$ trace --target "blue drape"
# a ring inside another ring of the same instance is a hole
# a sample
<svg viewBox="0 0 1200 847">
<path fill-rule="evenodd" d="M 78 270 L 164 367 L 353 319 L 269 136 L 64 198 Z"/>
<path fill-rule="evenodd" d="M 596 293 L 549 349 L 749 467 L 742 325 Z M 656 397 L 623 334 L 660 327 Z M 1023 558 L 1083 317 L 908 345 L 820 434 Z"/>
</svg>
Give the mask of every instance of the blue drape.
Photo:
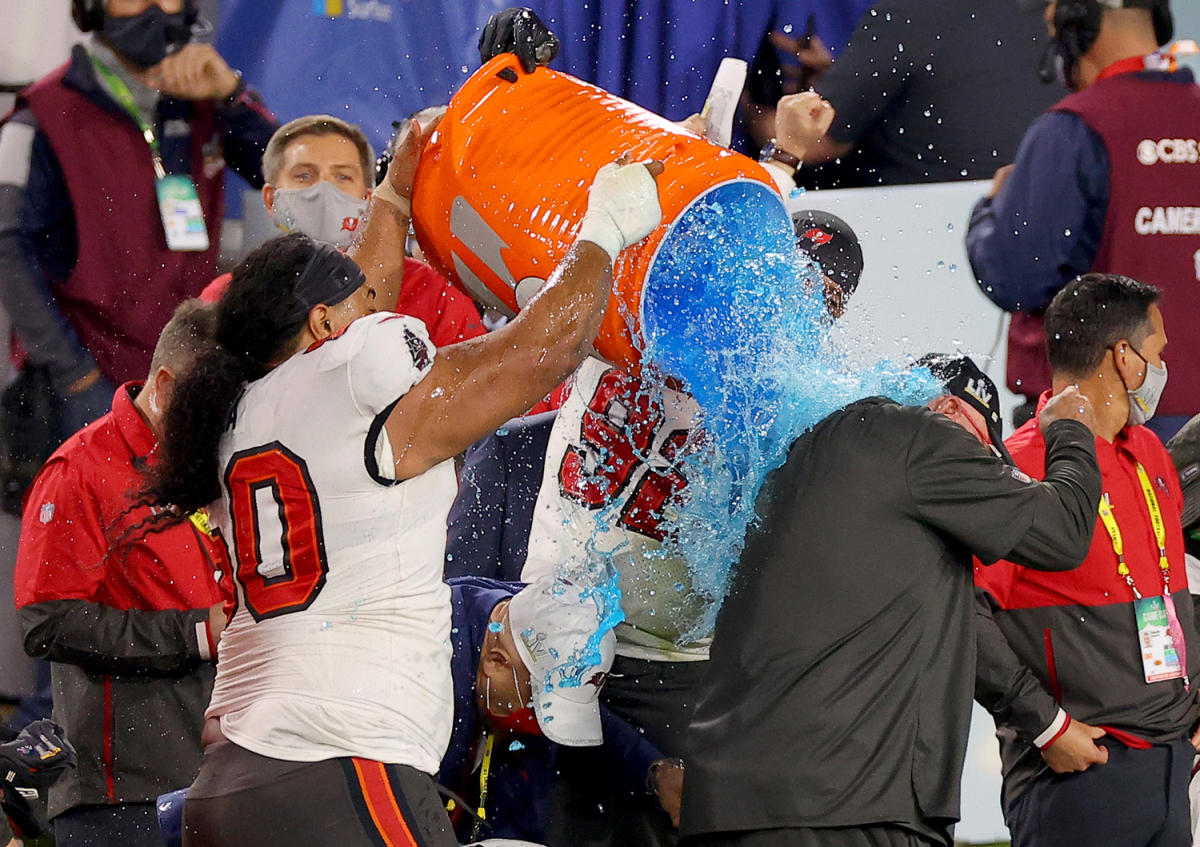
<svg viewBox="0 0 1200 847">
<path fill-rule="evenodd" d="M 222 0 L 217 45 L 226 59 L 260 90 L 281 121 L 317 111 L 333 114 L 361 125 L 378 148 L 390 137 L 391 123 L 425 106 L 447 101 L 462 80 L 479 65 L 475 41 L 488 16 L 510 4 L 500 0 Z M 799 34 L 812 13 L 818 34 L 834 48 L 845 43 L 867 0 L 526 0 L 563 40 L 563 50 L 552 66 L 594 83 L 676 121 L 699 110 L 720 60 L 727 55 L 752 60 L 765 32 L 789 25 Z"/>
</svg>

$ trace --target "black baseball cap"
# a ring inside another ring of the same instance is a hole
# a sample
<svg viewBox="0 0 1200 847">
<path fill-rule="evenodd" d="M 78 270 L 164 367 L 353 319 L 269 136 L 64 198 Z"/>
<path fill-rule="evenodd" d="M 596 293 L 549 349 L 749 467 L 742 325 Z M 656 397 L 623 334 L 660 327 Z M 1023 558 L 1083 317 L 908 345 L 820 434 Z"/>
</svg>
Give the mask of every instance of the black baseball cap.
<svg viewBox="0 0 1200 847">
<path fill-rule="evenodd" d="M 993 448 L 1005 462 L 1011 465 L 1015 463 L 1003 443 L 1003 430 L 998 391 L 993 381 L 967 356 L 931 353 L 918 360 L 914 367 L 928 367 L 934 377 L 943 383 L 946 393 L 964 400 L 984 417 Z"/>
<path fill-rule="evenodd" d="M 1166 446 L 1177 469 L 1184 497 L 1182 523 L 1183 529 L 1188 529 L 1200 523 L 1200 414 L 1190 420 L 1180 431 L 1167 442 Z"/>
<path fill-rule="evenodd" d="M 817 210 L 800 210 L 792 214 L 797 248 L 808 254 L 820 267 L 823 273 L 842 289 L 843 299 L 848 299 L 858 286 L 864 266 L 862 250 L 856 233 L 844 220 L 828 212 Z"/>
</svg>

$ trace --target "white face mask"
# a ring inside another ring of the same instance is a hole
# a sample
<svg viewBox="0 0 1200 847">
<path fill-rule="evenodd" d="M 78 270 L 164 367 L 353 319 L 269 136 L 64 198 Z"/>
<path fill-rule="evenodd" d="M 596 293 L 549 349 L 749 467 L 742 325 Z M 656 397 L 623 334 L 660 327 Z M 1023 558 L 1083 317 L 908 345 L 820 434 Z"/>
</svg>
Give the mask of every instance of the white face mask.
<svg viewBox="0 0 1200 847">
<path fill-rule="evenodd" d="M 341 249 L 349 246 L 359 227 L 367 209 L 367 201 L 347 194 L 328 181 L 322 181 L 316 185 L 301 189 L 276 189 L 274 200 L 274 217 L 276 225 L 285 232 L 299 231 L 316 240 L 332 244 Z"/>
<path fill-rule="evenodd" d="M 1167 381 L 1167 371 L 1165 361 L 1160 368 L 1150 363 L 1135 350 L 1135 354 L 1142 358 L 1146 365 L 1146 374 L 1141 386 L 1134 390 L 1127 389 L 1129 404 L 1128 425 L 1134 426 L 1143 425 L 1153 417 Z"/>
</svg>

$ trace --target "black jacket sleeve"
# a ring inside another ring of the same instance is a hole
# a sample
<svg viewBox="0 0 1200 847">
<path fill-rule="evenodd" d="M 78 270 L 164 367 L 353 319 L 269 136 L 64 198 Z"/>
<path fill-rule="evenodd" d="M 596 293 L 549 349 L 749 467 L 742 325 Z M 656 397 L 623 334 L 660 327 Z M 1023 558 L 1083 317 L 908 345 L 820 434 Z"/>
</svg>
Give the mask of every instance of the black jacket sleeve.
<svg viewBox="0 0 1200 847">
<path fill-rule="evenodd" d="M 262 171 L 262 156 L 271 137 L 279 126 L 278 121 L 265 105 L 261 97 L 252 89 L 247 88 L 231 105 L 221 107 L 221 116 L 225 130 L 224 135 L 224 154 L 230 167 L 255 188 L 261 188 L 264 182 Z"/>
<path fill-rule="evenodd" d="M 1082 562 L 1089 550 L 1096 522 L 1097 509 L 1102 492 L 1102 483 L 1096 458 L 1094 436 L 1083 424 L 1072 420 L 1060 420 L 1052 424 L 1045 433 L 1046 449 L 1046 473 L 1040 488 L 1040 501 L 1033 512 L 1026 532 L 1003 558 L 1028 567 L 1045 570 L 1069 569 Z M 1047 567 L 1047 563 L 1063 554 L 1077 563 L 1066 568 Z"/>
<path fill-rule="evenodd" d="M 210 610 L 121 610 L 103 604 L 81 600 L 56 600 L 27 605 L 19 609 L 26 653 L 33 657 L 76 665 L 93 674 L 138 674 L 170 676 L 186 673 L 204 662 L 196 624 L 206 624 Z"/>
<path fill-rule="evenodd" d="M 1007 558 L 1032 568 L 1044 570 L 1070 570 L 1084 561 L 1090 545 L 1101 485 L 1091 432 L 1080 422 L 1065 420 L 1054 423 L 1047 433 L 1047 471 L 1045 481 L 1035 481 L 984 450 L 963 428 L 941 415 L 931 415 L 916 433 L 909 448 L 906 469 L 909 492 L 920 518 L 961 542 L 985 564 Z"/>
<path fill-rule="evenodd" d="M 993 618 L 995 604 L 988 593 L 977 588 L 975 595 L 975 611 L 977 662 L 975 692 L 975 700 L 994 716 L 998 726 L 1010 727 L 1025 741 L 1031 744 L 1059 719 L 1060 708 L 1052 696 L 1014 652 Z"/>
</svg>

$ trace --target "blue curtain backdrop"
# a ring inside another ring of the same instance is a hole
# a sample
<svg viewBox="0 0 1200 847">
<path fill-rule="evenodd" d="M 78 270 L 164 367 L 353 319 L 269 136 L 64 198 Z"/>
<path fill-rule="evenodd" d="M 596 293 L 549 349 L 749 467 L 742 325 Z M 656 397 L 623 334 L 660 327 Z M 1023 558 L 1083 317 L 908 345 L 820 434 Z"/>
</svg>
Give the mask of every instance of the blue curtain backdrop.
<svg viewBox="0 0 1200 847">
<path fill-rule="evenodd" d="M 502 0 L 221 0 L 217 47 L 262 93 L 281 121 L 311 113 L 330 113 L 361 125 L 378 149 L 390 138 L 391 123 L 425 106 L 445 102 L 479 62 L 476 47 L 479 31 L 491 14 L 510 5 Z M 844 44 L 869 0 L 523 0 L 548 22 L 563 41 L 563 50 L 552 65 L 677 121 L 700 109 L 721 58 L 729 55 L 751 61 L 765 32 L 790 26 L 794 34 L 802 32 L 811 13 L 818 33 L 835 50 Z"/>
</svg>

